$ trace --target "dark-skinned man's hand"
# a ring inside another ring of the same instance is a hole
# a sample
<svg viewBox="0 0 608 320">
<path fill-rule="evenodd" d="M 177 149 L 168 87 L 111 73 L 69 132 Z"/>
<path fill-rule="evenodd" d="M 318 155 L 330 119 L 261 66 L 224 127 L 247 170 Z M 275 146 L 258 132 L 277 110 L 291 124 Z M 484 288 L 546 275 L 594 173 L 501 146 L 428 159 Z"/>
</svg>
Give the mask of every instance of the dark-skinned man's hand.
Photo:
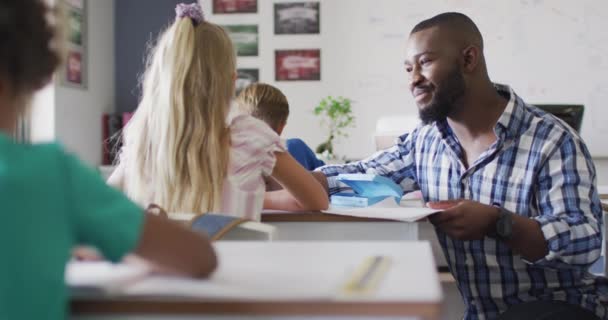
<svg viewBox="0 0 608 320">
<path fill-rule="evenodd" d="M 429 216 L 430 222 L 449 236 L 456 239 L 463 240 L 479 240 L 489 235 L 494 233 L 496 222 L 499 218 L 500 212 L 496 207 L 469 200 L 450 200 L 446 201 L 430 202 L 426 205 L 433 209 L 444 210 Z"/>
</svg>

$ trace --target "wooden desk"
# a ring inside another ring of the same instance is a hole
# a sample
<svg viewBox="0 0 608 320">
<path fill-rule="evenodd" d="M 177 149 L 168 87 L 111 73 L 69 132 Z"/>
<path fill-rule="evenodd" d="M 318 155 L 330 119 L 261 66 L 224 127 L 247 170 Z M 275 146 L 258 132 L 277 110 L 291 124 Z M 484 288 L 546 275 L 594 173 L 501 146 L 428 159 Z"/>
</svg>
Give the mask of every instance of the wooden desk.
<svg viewBox="0 0 608 320">
<path fill-rule="evenodd" d="M 447 271 L 447 262 L 437 239 L 433 226 L 427 221 L 412 223 L 370 218 L 363 218 L 326 214 L 318 212 L 303 212 L 299 213 L 289 212 L 264 212 L 261 216 L 261 222 L 276 226 L 275 241 L 394 241 L 414 241 L 421 240 L 430 241 L 434 258 L 440 270 Z M 402 201 L 402 205 L 414 207 L 422 205 L 419 201 L 413 200 Z"/>
<path fill-rule="evenodd" d="M 239 318 L 255 316 L 297 316 L 307 319 L 314 316 L 362 316 L 419 317 L 427 319 L 439 318 L 442 294 L 430 247 L 427 242 L 218 242 L 213 244 L 218 252 L 220 267 L 210 280 L 195 280 L 152 276 L 133 283 L 119 293 L 73 298 L 71 303 L 72 319 L 84 319 L 93 315 L 97 319 L 114 319 L 117 315 L 142 317 L 153 315 L 155 320 L 164 315 L 167 319 L 184 318 L 203 315 L 235 315 Z M 346 297 L 339 294 L 342 285 L 365 258 L 373 255 L 384 255 L 391 258 L 392 263 L 374 294 L 362 297 Z"/>
<path fill-rule="evenodd" d="M 418 228 L 416 223 L 411 223 L 371 218 L 361 218 L 313 212 L 296 213 L 292 212 L 266 212 L 262 214 L 261 221 L 276 227 L 274 241 L 394 241 L 407 240 L 411 241 L 418 240 Z"/>
<path fill-rule="evenodd" d="M 280 241 L 284 240 L 301 241 L 309 240 L 316 241 L 383 241 L 418 240 L 418 224 L 381 219 L 352 217 L 314 212 L 304 212 L 300 213 L 288 212 L 274 212 L 269 211 L 261 213 L 261 221 L 277 227 L 277 232 L 274 239 Z M 408 207 L 419 207 L 423 204 L 418 200 L 404 200 L 400 205 Z"/>
</svg>

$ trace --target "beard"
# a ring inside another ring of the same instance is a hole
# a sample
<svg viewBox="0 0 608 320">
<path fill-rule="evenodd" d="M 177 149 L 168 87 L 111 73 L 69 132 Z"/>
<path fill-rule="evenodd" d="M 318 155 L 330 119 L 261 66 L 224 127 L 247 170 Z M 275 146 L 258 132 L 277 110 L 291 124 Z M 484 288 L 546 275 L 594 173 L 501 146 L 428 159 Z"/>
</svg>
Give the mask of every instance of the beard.
<svg viewBox="0 0 608 320">
<path fill-rule="evenodd" d="M 443 81 L 436 86 L 436 91 L 431 101 L 425 106 L 419 109 L 419 116 L 421 120 L 425 125 L 435 122 L 443 121 L 453 112 L 458 108 L 458 100 L 465 95 L 465 84 L 464 79 L 458 67 L 456 66 L 446 77 Z"/>
</svg>

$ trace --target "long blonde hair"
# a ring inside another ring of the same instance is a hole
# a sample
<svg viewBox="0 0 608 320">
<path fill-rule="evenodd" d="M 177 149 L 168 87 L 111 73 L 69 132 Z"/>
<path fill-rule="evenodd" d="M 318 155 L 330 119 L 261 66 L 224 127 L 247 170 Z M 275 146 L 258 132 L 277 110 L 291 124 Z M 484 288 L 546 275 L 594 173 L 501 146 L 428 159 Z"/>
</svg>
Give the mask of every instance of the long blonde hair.
<svg viewBox="0 0 608 320">
<path fill-rule="evenodd" d="M 124 130 L 125 143 L 121 160 L 125 169 L 124 187 L 127 194 L 135 201 L 145 205 L 150 202 L 156 203 L 171 212 L 195 212 L 200 213 L 219 209 L 222 190 L 227 170 L 230 142 L 230 133 L 226 120 L 229 110 L 230 100 L 234 94 L 235 55 L 233 46 L 226 32 L 219 26 L 206 22 L 195 25 L 189 17 L 176 20 L 160 37 L 148 60 L 148 65 L 143 82 L 143 97 L 133 117 Z"/>
</svg>

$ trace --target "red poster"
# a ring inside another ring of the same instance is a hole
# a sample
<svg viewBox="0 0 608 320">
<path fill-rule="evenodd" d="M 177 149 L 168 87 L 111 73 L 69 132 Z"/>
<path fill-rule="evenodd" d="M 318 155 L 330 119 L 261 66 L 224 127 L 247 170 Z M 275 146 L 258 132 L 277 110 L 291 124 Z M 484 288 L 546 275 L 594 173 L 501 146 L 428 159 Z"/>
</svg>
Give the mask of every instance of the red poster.
<svg viewBox="0 0 608 320">
<path fill-rule="evenodd" d="M 320 49 L 306 49 L 304 50 L 279 50 L 275 51 L 275 75 L 276 81 L 319 80 L 321 75 L 320 68 Z"/>
<path fill-rule="evenodd" d="M 213 0 L 213 14 L 238 13 L 257 13 L 257 0 Z"/>
</svg>

